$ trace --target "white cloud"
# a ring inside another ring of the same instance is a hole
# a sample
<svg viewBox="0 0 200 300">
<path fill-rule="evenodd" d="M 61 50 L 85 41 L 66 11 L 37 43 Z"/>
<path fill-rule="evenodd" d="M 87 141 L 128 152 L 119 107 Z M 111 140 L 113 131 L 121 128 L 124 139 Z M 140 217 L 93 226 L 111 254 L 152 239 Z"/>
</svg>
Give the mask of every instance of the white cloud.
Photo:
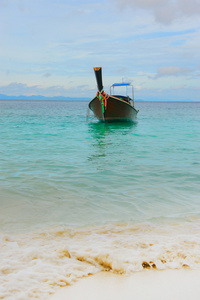
<svg viewBox="0 0 200 300">
<path fill-rule="evenodd" d="M 136 86 L 138 85 L 134 86 L 135 90 L 139 91 L 142 90 L 142 86 Z"/>
<path fill-rule="evenodd" d="M 18 96 L 23 95 L 29 96 L 34 95 L 55 96 L 57 96 L 66 95 L 68 90 L 69 89 L 62 87 L 64 86 L 52 86 L 47 88 L 37 85 L 29 86 L 26 84 L 14 82 L 8 85 L 2 86 L 0 86 L 0 92 L 1 94 L 5 94 L 10 96 L 14 95 Z"/>
<path fill-rule="evenodd" d="M 149 11 L 153 14 L 156 21 L 165 24 L 169 24 L 173 21 L 182 17 L 194 16 L 200 14 L 200 4 L 199 0 L 112 0 L 117 2 L 120 6 L 121 7 L 131 7 L 134 9 L 140 9 L 144 10 Z"/>
<path fill-rule="evenodd" d="M 135 99 L 142 99 L 154 101 L 159 101 L 157 100 L 166 101 L 180 101 L 178 100 L 187 101 L 200 101 L 199 95 L 200 91 L 200 88 L 188 88 L 184 86 L 178 86 L 180 87 L 174 86 L 169 87 L 171 88 L 165 88 L 161 89 L 155 88 L 144 88 L 143 87 L 141 91 L 136 91 L 135 95 Z M 138 106 L 140 104 L 137 104 L 137 108 Z"/>
<path fill-rule="evenodd" d="M 184 0 L 113 0 L 100 2 L 96 0 L 59 1 L 39 0 L 32 1 L 24 0 L 5 0 L 0 3 L 4 4 L 0 12 L 0 25 L 1 44 L 0 63 L 1 67 L 0 72 L 1 86 L 7 89 L 9 95 L 15 91 L 21 94 L 40 94 L 44 95 L 63 92 L 63 96 L 71 96 L 85 93 L 85 95 L 95 93 L 96 84 L 93 72 L 93 66 L 103 66 L 103 81 L 107 90 L 112 83 L 121 81 L 123 76 L 131 79 L 139 89 L 135 88 L 139 94 L 145 88 L 153 86 L 154 90 L 168 88 L 172 81 L 176 80 L 176 85 L 199 86 L 199 81 L 194 78 L 199 76 L 197 67 L 200 63 L 199 49 L 200 45 L 199 20 L 194 17 L 199 15 L 199 2 Z M 13 82 L 23 83 L 18 89 L 14 90 Z M 119 5 L 129 9 L 119 9 Z"/>
<path fill-rule="evenodd" d="M 185 85 L 177 85 L 179 86 L 174 86 L 174 89 L 177 90 L 181 90 L 185 88 Z"/>
<path fill-rule="evenodd" d="M 4 94 L 10 96 L 19 96 L 23 95 L 25 96 L 40 95 L 48 97 L 60 96 L 71 97 L 77 97 L 81 96 L 86 97 L 92 97 L 96 92 L 87 85 L 78 85 L 74 88 L 57 85 L 46 87 L 38 85 L 29 85 L 21 83 L 13 82 L 8 85 L 0 86 L 0 94 Z"/>
<path fill-rule="evenodd" d="M 185 67 L 169 66 L 167 67 L 159 67 L 157 71 L 156 78 L 166 76 L 177 76 L 189 74 L 193 71 L 191 68 Z"/>
<path fill-rule="evenodd" d="M 48 78 L 49 77 L 51 76 L 51 73 L 48 72 L 43 75 L 43 76 Z"/>
</svg>

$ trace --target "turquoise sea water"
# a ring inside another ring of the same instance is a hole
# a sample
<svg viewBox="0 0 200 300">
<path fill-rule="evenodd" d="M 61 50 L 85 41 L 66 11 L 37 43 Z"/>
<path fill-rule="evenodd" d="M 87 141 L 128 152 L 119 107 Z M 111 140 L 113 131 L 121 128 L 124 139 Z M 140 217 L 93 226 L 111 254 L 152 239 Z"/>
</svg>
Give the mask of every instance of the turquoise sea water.
<svg viewBox="0 0 200 300">
<path fill-rule="evenodd" d="M 9 273 L 11 279 L 15 279 L 19 297 L 27 299 L 18 285 L 18 276 L 27 263 L 34 274 L 38 274 L 32 266 L 33 260 L 30 247 L 41 264 L 42 269 L 48 265 L 47 260 L 42 247 L 46 244 L 45 249 L 52 249 L 52 264 L 58 251 L 68 251 L 70 255 L 65 255 L 66 270 L 56 269 L 58 264 L 63 264 L 59 255 L 56 259 L 60 262 L 50 267 L 56 283 L 61 282 L 60 273 L 66 278 L 63 282 L 73 282 L 74 278 L 78 278 L 106 267 L 120 273 L 141 270 L 143 261 L 154 261 L 159 269 L 168 267 L 177 268 L 186 265 L 192 268 L 199 268 L 200 262 L 200 111 L 200 103 L 156 102 L 139 102 L 134 105 L 140 110 L 136 123 L 116 123 L 104 124 L 92 119 L 86 120 L 87 102 L 50 101 L 0 101 L 0 135 L 1 139 L 0 154 L 1 159 L 0 220 L 0 229 L 4 247 L 2 251 L 12 256 L 12 247 L 18 249 L 18 260 L 23 259 L 28 250 L 30 259 L 16 267 L 15 271 Z M 2 293 L 9 290 L 8 275 L 4 281 Z M 28 293 L 36 288 L 30 275 Z M 49 290 L 53 286 L 52 281 L 48 278 Z M 38 281 L 42 291 L 41 281 L 45 281 L 39 277 Z M 11 270 L 14 264 L 15 259 L 10 265 Z M 4 263 L 0 270 L 6 269 Z M 24 270 L 24 275 L 27 281 L 27 274 Z M 8 298 L 13 293 L 9 291 Z M 48 270 L 44 275 L 49 276 Z M 42 259 L 38 252 L 42 252 Z M 34 244 L 37 239 L 39 244 Z M 30 297 L 34 298 L 34 292 Z"/>
<path fill-rule="evenodd" d="M 1 101 L 1 196 L 1 207 L 3 211 L 0 220 L 0 225 L 3 230 L 8 231 L 25 230 L 37 227 L 55 224 L 77 225 L 100 224 L 111 221 L 136 222 L 160 218 L 186 218 L 191 214 L 199 215 L 200 211 L 199 201 L 200 191 L 200 103 L 146 103 L 140 102 L 136 104 L 140 110 L 137 124 L 125 123 L 105 124 L 94 121 L 86 122 L 87 102 L 35 101 Z"/>
</svg>

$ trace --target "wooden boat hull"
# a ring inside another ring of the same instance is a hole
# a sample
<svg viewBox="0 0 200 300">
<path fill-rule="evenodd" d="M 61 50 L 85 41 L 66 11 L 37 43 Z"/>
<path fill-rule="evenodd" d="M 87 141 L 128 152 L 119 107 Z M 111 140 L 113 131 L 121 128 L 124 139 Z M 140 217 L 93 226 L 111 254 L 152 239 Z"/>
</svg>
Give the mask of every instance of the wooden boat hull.
<svg viewBox="0 0 200 300">
<path fill-rule="evenodd" d="M 136 119 L 138 111 L 131 105 L 127 102 L 115 97 L 110 95 L 108 99 L 107 100 L 107 104 L 103 113 L 102 108 L 102 104 L 100 100 L 96 97 L 95 97 L 90 101 L 89 106 L 89 107 L 97 118 L 98 119 L 103 122 L 124 121 L 133 121 Z"/>
</svg>

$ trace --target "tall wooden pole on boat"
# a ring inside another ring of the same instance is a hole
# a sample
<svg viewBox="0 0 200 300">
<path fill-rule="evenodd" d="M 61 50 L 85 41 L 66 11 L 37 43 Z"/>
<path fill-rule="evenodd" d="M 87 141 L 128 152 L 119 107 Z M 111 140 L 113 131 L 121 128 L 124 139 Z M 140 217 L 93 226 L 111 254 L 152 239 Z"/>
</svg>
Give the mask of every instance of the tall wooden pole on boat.
<svg viewBox="0 0 200 300">
<path fill-rule="evenodd" d="M 98 90 L 101 92 L 103 88 L 102 77 L 102 68 L 100 67 L 94 67 L 94 70 L 96 78 Z"/>
<path fill-rule="evenodd" d="M 96 93 L 101 95 L 101 97 L 102 97 L 101 93 L 104 93 L 105 94 L 103 90 L 102 75 L 102 68 L 100 67 L 94 67 L 94 70 L 96 78 L 98 90 L 98 93 Z M 104 121 L 105 117 L 105 106 L 104 99 L 102 98 L 99 99 L 101 99 L 102 111 L 102 118 Z"/>
</svg>

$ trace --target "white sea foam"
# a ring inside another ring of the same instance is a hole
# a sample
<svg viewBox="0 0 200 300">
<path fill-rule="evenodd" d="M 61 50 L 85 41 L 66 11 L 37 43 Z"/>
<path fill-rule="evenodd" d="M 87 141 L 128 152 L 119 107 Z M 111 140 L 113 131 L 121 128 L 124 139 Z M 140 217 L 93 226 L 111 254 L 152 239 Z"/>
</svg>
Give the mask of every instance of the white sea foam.
<svg viewBox="0 0 200 300">
<path fill-rule="evenodd" d="M 113 224 L 97 227 L 72 229 L 61 226 L 50 228 L 36 232 L 17 235 L 5 234 L 1 234 L 0 241 L 1 246 L 0 251 L 0 278 L 1 282 L 0 295 L 1 299 L 45 299 L 46 296 L 53 292 L 56 286 L 64 286 L 70 284 L 83 277 L 97 272 L 101 270 L 105 270 L 123 274 L 129 274 L 133 272 L 154 268 L 161 269 L 178 269 L 183 268 L 200 269 L 200 239 L 199 222 L 187 222 L 181 225 L 175 224 L 158 226 L 146 224 L 140 225 L 127 225 Z"/>
</svg>

